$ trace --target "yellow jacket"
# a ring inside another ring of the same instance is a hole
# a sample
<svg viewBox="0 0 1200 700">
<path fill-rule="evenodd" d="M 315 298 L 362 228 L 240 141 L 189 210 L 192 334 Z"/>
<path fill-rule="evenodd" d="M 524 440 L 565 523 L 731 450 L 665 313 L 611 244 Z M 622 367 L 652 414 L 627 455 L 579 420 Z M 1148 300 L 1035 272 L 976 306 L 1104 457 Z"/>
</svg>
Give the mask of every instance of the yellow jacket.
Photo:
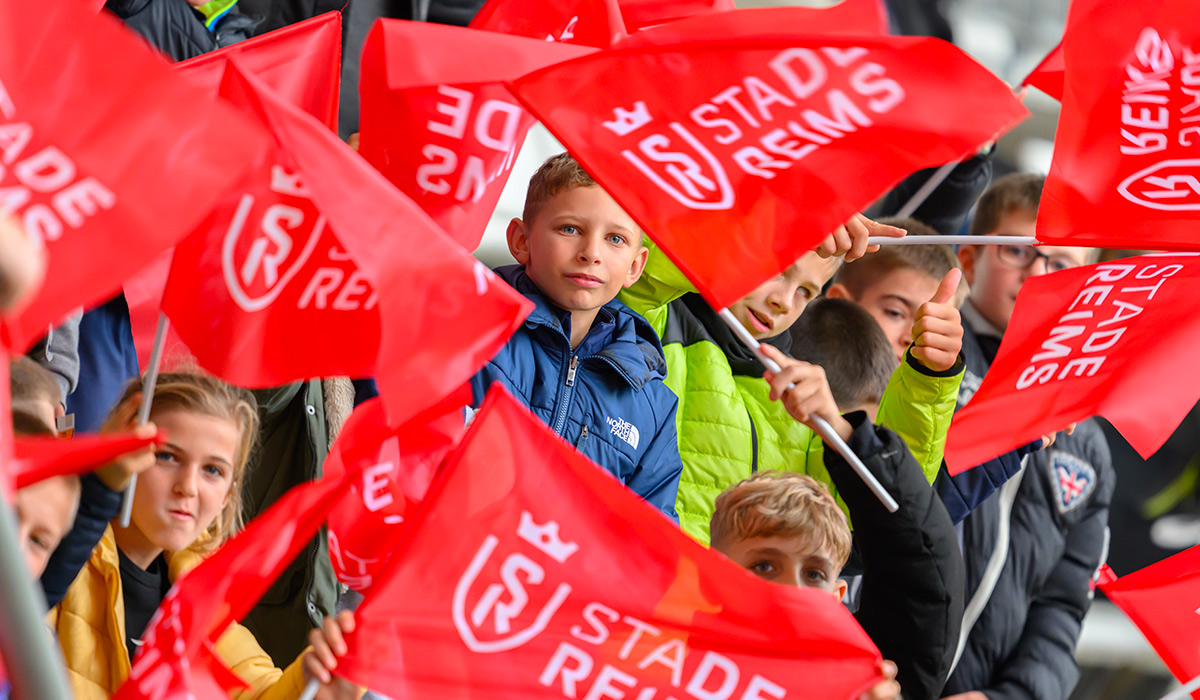
<svg viewBox="0 0 1200 700">
<path fill-rule="evenodd" d="M 86 565 L 69 588 L 63 601 L 49 613 L 49 623 L 56 633 L 63 653 L 76 700 L 108 700 L 129 676 L 131 664 L 125 641 L 124 610 L 118 556 L 113 531 L 110 525 Z M 300 698 L 304 684 L 299 658 L 283 671 L 277 668 L 247 629 L 235 623 L 214 643 L 217 654 L 249 687 L 233 694 L 233 700 L 286 700 Z M 166 552 L 171 581 L 201 562 L 202 556 L 194 552 Z"/>
</svg>

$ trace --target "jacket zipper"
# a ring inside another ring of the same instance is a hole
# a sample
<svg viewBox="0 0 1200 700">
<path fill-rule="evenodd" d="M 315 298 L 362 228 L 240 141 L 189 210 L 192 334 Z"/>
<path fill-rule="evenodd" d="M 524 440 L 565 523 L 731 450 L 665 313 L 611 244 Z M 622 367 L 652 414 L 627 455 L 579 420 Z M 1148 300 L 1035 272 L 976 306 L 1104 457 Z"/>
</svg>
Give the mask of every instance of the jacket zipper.
<svg viewBox="0 0 1200 700">
<path fill-rule="evenodd" d="M 572 355 L 568 368 L 565 382 L 560 392 L 558 402 L 559 410 L 553 428 L 555 433 L 562 436 L 565 425 L 565 421 L 572 392 L 579 360 L 578 355 Z"/>
<path fill-rule="evenodd" d="M 317 575 L 316 566 L 320 548 L 320 542 L 316 542 L 309 557 L 304 595 L 305 607 L 309 614 L 312 622 L 319 626 L 321 622 L 321 618 L 311 597 Z M 310 445 L 313 457 L 308 476 L 309 483 L 317 479 L 317 471 L 320 460 L 316 453 L 317 449 L 314 436 L 310 436 Z M 323 528 L 316 533 L 318 538 L 324 536 Z M 328 426 L 326 426 L 326 439 L 328 442 Z M 307 405 L 309 396 L 304 397 Z M 322 402 L 322 411 L 325 406 Z"/>
<path fill-rule="evenodd" d="M 758 465 L 758 445 L 756 427 L 754 421 L 748 410 L 747 411 L 750 426 L 752 449 L 752 456 L 751 473 L 753 474 L 757 473 Z"/>
<path fill-rule="evenodd" d="M 581 451 L 585 445 L 588 439 L 589 435 L 589 431 L 588 427 L 585 423 L 582 427 L 582 430 L 580 436 L 575 445 L 577 450 Z"/>
</svg>

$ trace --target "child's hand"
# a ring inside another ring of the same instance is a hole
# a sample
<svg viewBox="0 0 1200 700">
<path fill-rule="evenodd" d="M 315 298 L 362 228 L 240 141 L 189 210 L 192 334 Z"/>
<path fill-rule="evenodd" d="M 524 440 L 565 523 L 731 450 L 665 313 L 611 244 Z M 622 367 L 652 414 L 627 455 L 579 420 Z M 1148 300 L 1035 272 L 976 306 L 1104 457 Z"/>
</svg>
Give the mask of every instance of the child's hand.
<svg viewBox="0 0 1200 700">
<path fill-rule="evenodd" d="M 895 679 L 898 670 L 895 663 L 885 659 L 880 663 L 880 670 L 885 679 L 860 696 L 859 700 L 896 700 L 900 695 L 900 685 Z"/>
<path fill-rule="evenodd" d="M 918 309 L 912 329 L 913 346 L 911 350 L 912 356 L 927 368 L 936 372 L 944 372 L 953 367 L 961 350 L 963 333 L 960 314 L 952 302 L 962 276 L 961 270 L 956 268 L 949 271 L 941 282 L 933 298 Z"/>
<path fill-rule="evenodd" d="M 95 475 L 112 491 L 121 491 L 125 489 L 132 477 L 145 471 L 155 464 L 157 445 L 151 444 L 136 451 L 128 453 L 97 470 Z M 137 412 L 141 398 L 141 393 L 137 393 L 117 408 L 101 428 L 101 432 L 133 431 L 138 437 L 151 438 L 159 431 L 153 422 L 140 426 L 135 426 Z"/>
<path fill-rule="evenodd" d="M 361 695 L 361 690 L 351 682 L 335 677 L 331 674 L 337 667 L 337 659 L 349 652 L 343 634 L 352 632 L 355 627 L 353 612 L 345 611 L 335 617 L 326 617 L 321 628 L 310 631 L 309 638 L 311 648 L 304 652 L 302 664 L 303 673 L 306 681 L 315 679 L 321 683 L 322 687 L 316 696 L 317 700 L 355 700 Z"/>
<path fill-rule="evenodd" d="M 819 366 L 789 358 L 772 346 L 765 344 L 761 346 L 764 353 L 782 367 L 779 373 L 765 372 L 764 379 L 771 385 L 770 400 L 781 402 L 789 414 L 798 421 L 815 430 L 812 420 L 813 416 L 819 416 L 829 423 L 843 440 L 848 440 L 853 430 L 849 423 L 843 418 L 830 390 L 824 370 Z"/>
<path fill-rule="evenodd" d="M 873 236 L 903 237 L 906 232 L 901 228 L 878 223 L 857 212 L 847 223 L 841 226 L 820 243 L 815 251 L 821 258 L 844 256 L 847 263 L 861 258 L 865 253 L 879 250 L 877 245 L 868 246 L 868 237 Z"/>
</svg>

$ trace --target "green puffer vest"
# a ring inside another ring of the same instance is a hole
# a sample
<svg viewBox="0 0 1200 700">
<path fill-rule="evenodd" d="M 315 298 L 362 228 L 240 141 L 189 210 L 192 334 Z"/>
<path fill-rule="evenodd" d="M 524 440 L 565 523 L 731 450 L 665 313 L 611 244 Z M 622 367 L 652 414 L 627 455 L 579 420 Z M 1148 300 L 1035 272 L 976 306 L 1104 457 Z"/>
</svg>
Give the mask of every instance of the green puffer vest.
<svg viewBox="0 0 1200 700">
<path fill-rule="evenodd" d="M 827 486 L 845 512 L 846 507 L 832 483 L 823 461 L 823 443 L 809 428 L 791 418 L 780 403 L 768 400 L 768 384 L 759 377 L 735 375 L 721 347 L 703 332 L 701 325 L 678 299 L 695 289 L 672 263 L 647 240 L 651 253 L 642 278 L 618 297 L 631 308 L 644 316 L 661 336 L 668 370 L 665 382 L 678 396 L 677 425 L 679 449 L 683 464 L 676 507 L 683 530 L 702 543 L 709 544 L 709 525 L 716 497 L 728 487 L 762 469 L 807 473 Z M 877 422 L 897 432 L 909 447 L 931 484 L 938 472 L 962 374 L 962 358 L 950 371 L 936 376 L 910 359 L 895 370 L 879 406 Z"/>
</svg>

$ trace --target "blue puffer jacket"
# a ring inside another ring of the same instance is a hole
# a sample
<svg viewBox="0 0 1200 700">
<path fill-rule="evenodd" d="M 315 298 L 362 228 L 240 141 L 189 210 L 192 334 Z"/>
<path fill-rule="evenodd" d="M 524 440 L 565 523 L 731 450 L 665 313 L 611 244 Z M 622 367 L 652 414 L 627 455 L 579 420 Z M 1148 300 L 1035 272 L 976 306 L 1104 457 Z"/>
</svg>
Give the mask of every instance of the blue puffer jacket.
<svg viewBox="0 0 1200 700">
<path fill-rule="evenodd" d="M 471 381 L 477 406 L 492 383 L 497 381 L 530 406 L 533 413 L 590 459 L 607 470 L 643 499 L 677 521 L 674 507 L 682 465 L 678 451 L 675 418 L 677 398 L 663 383 L 667 368 L 658 336 L 646 321 L 617 300 L 602 307 L 592 328 L 573 355 L 569 340 L 569 315 L 550 304 L 525 273 L 523 265 L 501 267 L 495 272 L 537 306 L 507 344 Z"/>
</svg>

